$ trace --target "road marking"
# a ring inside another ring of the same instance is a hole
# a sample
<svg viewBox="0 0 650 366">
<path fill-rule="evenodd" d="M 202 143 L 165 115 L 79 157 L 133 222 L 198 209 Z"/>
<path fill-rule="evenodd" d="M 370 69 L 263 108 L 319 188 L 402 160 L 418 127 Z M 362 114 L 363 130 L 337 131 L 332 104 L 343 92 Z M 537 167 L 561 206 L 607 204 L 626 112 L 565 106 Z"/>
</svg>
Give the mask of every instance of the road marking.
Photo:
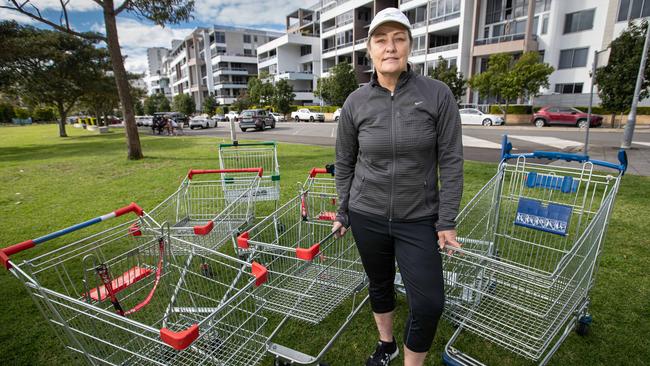
<svg viewBox="0 0 650 366">
<path fill-rule="evenodd" d="M 650 142 L 632 142 L 635 144 L 639 145 L 646 146 L 650 147 Z"/>
<path fill-rule="evenodd" d="M 335 136 L 335 134 L 337 127 L 338 126 L 334 126 L 332 129 L 330 137 L 334 138 Z"/>
<path fill-rule="evenodd" d="M 499 149 L 501 148 L 501 144 L 500 144 L 485 140 L 472 137 L 471 136 L 463 135 L 462 138 L 464 147 L 477 147 L 482 148 Z"/>
<path fill-rule="evenodd" d="M 511 135 L 507 137 L 515 139 L 522 140 L 539 144 L 550 146 L 557 149 L 563 149 L 571 147 L 582 146 L 583 143 L 570 140 L 567 140 L 553 137 L 541 136 L 512 135 Z"/>
</svg>

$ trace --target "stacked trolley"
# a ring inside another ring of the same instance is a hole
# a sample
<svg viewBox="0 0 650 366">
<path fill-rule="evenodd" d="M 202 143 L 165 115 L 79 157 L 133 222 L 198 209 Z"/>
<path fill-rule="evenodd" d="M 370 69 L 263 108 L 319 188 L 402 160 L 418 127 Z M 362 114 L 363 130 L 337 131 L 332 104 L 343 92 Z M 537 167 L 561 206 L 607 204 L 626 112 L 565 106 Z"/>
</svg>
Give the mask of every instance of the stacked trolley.
<svg viewBox="0 0 650 366">
<path fill-rule="evenodd" d="M 266 339 L 260 335 L 267 319 L 259 314 L 264 302 L 252 297 L 252 290 L 266 280 L 266 269 L 257 263 L 249 263 L 212 251 L 209 256 L 198 257 L 194 253 L 198 249 L 194 244 L 170 236 L 167 225 L 159 226 L 135 203 L 119 210 L 36 239 L 28 241 L 0 250 L 0 258 L 7 269 L 22 282 L 47 321 L 68 348 L 79 354 L 90 364 L 135 365 L 190 365 L 205 364 L 228 365 L 254 365 L 266 352 Z M 19 262 L 8 257 L 59 237 L 58 248 Z M 92 225 L 94 229 L 90 235 L 74 241 L 65 239 Z M 114 222 L 121 216 L 122 223 L 109 227 L 103 221 L 110 219 Z M 137 220 L 125 220 L 124 213 L 137 213 Z M 204 271 L 206 261 L 210 270 Z"/>
<path fill-rule="evenodd" d="M 319 361 L 367 300 L 367 296 L 360 301 L 358 294 L 365 288 L 367 282 L 352 235 L 336 238 L 332 232 L 332 222 L 335 218 L 336 204 L 336 191 L 333 178 L 322 176 L 330 173 L 325 169 L 313 169 L 299 195 L 287 202 L 252 228 L 239 236 L 237 242 L 241 253 L 247 254 L 249 259 L 264 265 L 268 271 L 268 280 L 264 287 L 255 290 L 255 296 L 264 302 L 264 309 L 283 317 L 269 337 L 269 350 L 276 358 L 276 363 L 311 364 Z M 352 299 L 350 312 L 316 357 L 272 341 L 291 318 L 310 324 L 318 324 L 347 299 Z"/>
<path fill-rule="evenodd" d="M 627 166 L 625 152 L 619 152 L 620 165 L 590 159 L 583 155 L 538 151 L 526 154 L 511 154 L 511 145 L 504 136 L 502 155 L 503 159 L 496 174 L 463 209 L 457 220 L 458 241 L 463 245 L 461 249 L 449 248 L 453 254 L 445 256 L 444 269 L 446 289 L 446 315 L 459 326 L 447 344 L 443 358 L 448 365 L 480 365 L 479 361 L 453 347 L 462 333 L 467 330 L 523 357 L 546 364 L 573 329 L 584 335 L 591 321 L 588 311 L 590 290 L 593 285 L 598 259 L 621 178 Z M 570 166 L 547 165 L 530 161 L 533 159 L 567 160 Z M 614 169 L 616 174 L 604 174 L 593 170 L 597 166 Z"/>
<path fill-rule="evenodd" d="M 259 188 L 256 192 L 255 197 L 256 201 L 277 201 L 280 197 L 280 173 L 277 155 L 277 144 L 273 141 L 253 143 L 239 143 L 236 141 L 232 143 L 225 143 L 219 144 L 219 151 L 220 169 L 256 168 L 261 167 L 264 173 L 259 184 Z M 225 190 L 233 187 L 224 186 Z"/>
<path fill-rule="evenodd" d="M 255 216 L 255 197 L 263 172 L 263 168 L 241 168 L 205 170 L 190 170 L 186 177 L 176 191 L 152 210 L 148 214 L 159 225 L 166 223 L 170 224 L 171 236 L 192 242 L 201 247 L 217 250 L 235 234 L 253 223 Z"/>
</svg>

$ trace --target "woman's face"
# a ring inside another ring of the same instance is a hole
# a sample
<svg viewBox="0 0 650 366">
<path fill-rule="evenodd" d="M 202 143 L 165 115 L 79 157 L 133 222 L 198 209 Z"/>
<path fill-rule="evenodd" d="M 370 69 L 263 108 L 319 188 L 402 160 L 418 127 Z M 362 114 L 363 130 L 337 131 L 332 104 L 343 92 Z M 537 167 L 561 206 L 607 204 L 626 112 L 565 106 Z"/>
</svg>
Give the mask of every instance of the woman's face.
<svg viewBox="0 0 650 366">
<path fill-rule="evenodd" d="M 398 75 L 403 71 L 407 70 L 407 63 L 410 50 L 410 41 L 407 29 L 398 23 L 391 22 L 380 25 L 373 33 L 368 46 L 368 50 L 374 66 L 377 72 L 384 74 L 394 74 Z"/>
</svg>

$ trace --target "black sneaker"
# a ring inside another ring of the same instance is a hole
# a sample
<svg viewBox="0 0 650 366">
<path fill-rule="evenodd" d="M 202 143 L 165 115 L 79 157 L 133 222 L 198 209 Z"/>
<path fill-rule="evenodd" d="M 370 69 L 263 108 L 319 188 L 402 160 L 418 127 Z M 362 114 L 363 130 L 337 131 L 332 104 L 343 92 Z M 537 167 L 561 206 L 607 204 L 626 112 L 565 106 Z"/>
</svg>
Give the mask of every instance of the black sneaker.
<svg viewBox="0 0 650 366">
<path fill-rule="evenodd" d="M 394 339 L 390 343 L 379 341 L 375 351 L 368 359 L 365 366 L 385 366 L 389 365 L 390 361 L 394 359 L 399 355 L 399 351 L 396 343 Z"/>
</svg>

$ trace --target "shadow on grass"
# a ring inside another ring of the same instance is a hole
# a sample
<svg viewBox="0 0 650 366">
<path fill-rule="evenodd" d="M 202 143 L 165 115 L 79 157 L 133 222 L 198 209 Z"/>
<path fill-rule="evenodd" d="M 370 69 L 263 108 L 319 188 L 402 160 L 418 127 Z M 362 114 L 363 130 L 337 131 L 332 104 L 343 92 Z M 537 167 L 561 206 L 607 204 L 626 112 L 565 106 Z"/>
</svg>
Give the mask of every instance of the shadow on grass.
<svg viewBox="0 0 650 366">
<path fill-rule="evenodd" d="M 119 134 L 115 133 L 100 136 L 94 135 L 76 136 L 63 138 L 56 143 L 27 145 L 19 146 L 0 147 L 0 154 L 5 162 L 17 162 L 33 160 L 53 160 L 84 156 L 92 156 L 121 155 L 126 156 L 126 144 L 124 134 Z M 166 143 L 162 140 L 150 139 L 141 140 L 146 159 L 170 159 L 174 160 L 173 154 L 163 157 L 147 157 L 146 153 L 147 147 L 153 151 L 164 150 L 166 154 L 173 150 L 183 149 L 185 146 L 178 143 Z M 209 158 L 195 158 L 198 160 Z M 164 147 L 159 145 L 165 143 Z"/>
</svg>

